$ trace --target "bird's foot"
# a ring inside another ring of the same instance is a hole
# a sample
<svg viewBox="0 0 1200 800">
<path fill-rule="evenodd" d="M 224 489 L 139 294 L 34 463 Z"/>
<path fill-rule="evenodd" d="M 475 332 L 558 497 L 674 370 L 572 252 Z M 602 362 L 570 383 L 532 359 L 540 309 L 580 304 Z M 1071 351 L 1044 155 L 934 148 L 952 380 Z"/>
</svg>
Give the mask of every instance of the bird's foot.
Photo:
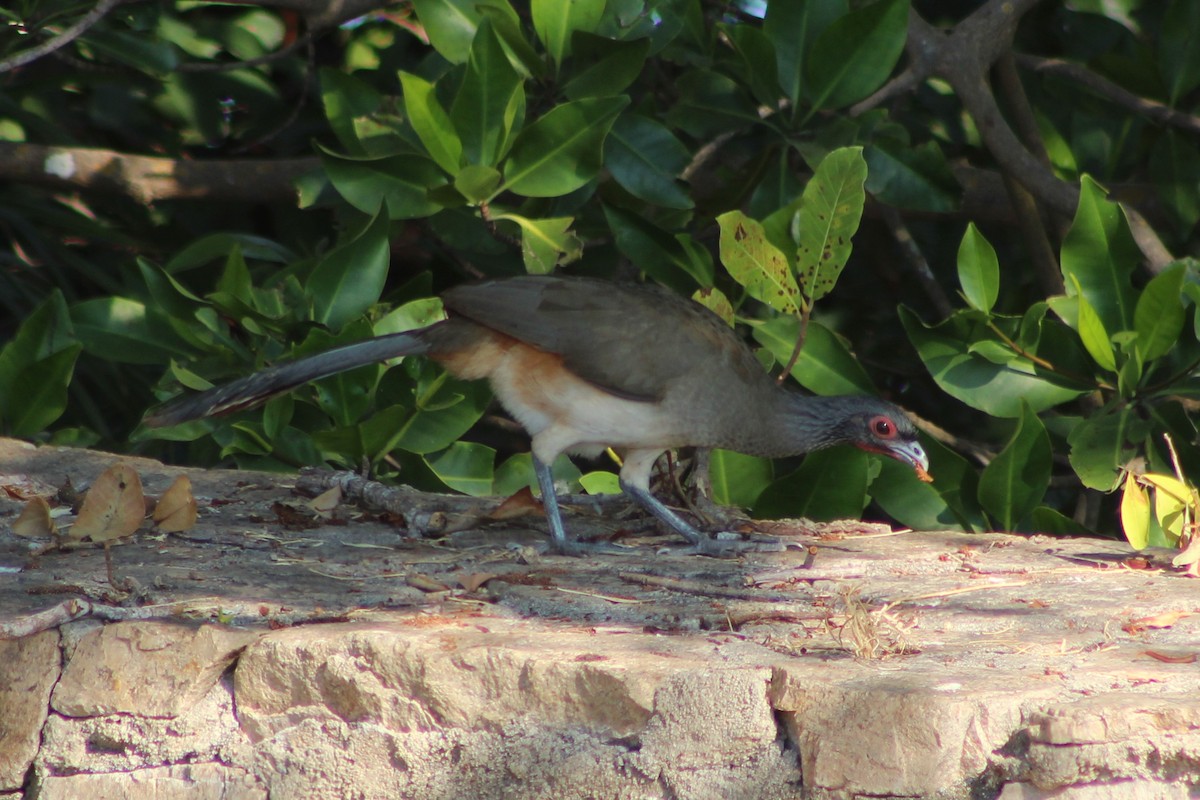
<svg viewBox="0 0 1200 800">
<path fill-rule="evenodd" d="M 784 540 L 774 537 L 725 531 L 721 531 L 707 536 L 703 536 L 692 544 L 682 552 L 715 557 L 734 557 L 748 553 L 771 553 L 784 552 L 787 548 L 787 544 Z"/>
<path fill-rule="evenodd" d="M 583 557 L 603 555 L 627 555 L 636 551 L 632 548 L 613 544 L 606 542 L 583 542 L 571 539 L 557 540 L 551 539 L 538 548 L 539 553 L 576 557 Z"/>
</svg>

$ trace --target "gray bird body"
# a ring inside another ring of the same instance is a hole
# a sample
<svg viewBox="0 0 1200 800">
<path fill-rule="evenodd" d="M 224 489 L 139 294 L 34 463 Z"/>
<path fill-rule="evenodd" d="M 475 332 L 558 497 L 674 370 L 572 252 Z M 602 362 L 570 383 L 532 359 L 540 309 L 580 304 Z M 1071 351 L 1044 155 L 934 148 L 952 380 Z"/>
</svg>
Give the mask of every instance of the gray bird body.
<svg viewBox="0 0 1200 800">
<path fill-rule="evenodd" d="M 559 549 L 569 549 L 553 497 L 553 485 L 548 466 L 563 452 L 592 453 L 611 446 L 623 454 L 621 487 L 699 547 L 710 541 L 650 495 L 649 480 L 654 461 L 667 449 L 686 446 L 719 447 L 767 457 L 794 455 L 838 444 L 850 444 L 897 458 L 924 472 L 928 464 L 910 420 L 897 406 L 871 397 L 812 397 L 781 387 L 764 370 L 744 342 L 717 316 L 698 304 L 661 288 L 580 278 L 523 276 L 458 286 L 441 296 L 450 318 L 420 330 L 368 340 L 277 367 L 169 405 L 147 418 L 147 425 L 165 425 L 248 407 L 305 382 L 356 367 L 404 355 L 427 355 L 461 378 L 488 380 L 501 403 L 528 430 L 550 521 Z"/>
</svg>

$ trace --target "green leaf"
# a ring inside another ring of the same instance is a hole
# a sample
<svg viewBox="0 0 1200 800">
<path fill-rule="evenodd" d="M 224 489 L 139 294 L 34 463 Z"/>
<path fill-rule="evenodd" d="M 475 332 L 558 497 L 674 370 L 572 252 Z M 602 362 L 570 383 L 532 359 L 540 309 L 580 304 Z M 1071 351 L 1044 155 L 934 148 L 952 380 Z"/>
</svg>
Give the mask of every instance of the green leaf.
<svg viewBox="0 0 1200 800">
<path fill-rule="evenodd" d="M 491 494 L 494 476 L 495 450 L 482 444 L 458 441 L 438 453 L 424 455 L 424 460 L 430 468 L 446 485 L 455 490 L 471 496 L 486 496 Z"/>
<path fill-rule="evenodd" d="M 28 366 L 72 347 L 78 343 L 72 323 L 69 309 L 60 290 L 54 288 L 43 301 L 23 320 L 13 336 L 0 350 L 0 416 L 7 416 L 3 411 L 5 396 L 22 390 L 17 378 L 20 372 Z"/>
<path fill-rule="evenodd" d="M 1048 487 L 1052 463 L 1052 452 L 1049 438 L 1043 425 L 1027 403 L 1022 403 L 1016 430 L 1002 452 L 986 467 L 981 475 L 978 492 L 980 502 L 1003 531 L 1016 531 L 1018 526 L 1040 503 Z"/>
<path fill-rule="evenodd" d="M 1120 206 L 1106 199 L 1104 189 L 1089 177 L 1085 175 L 1081 182 L 1080 199 L 1075 218 L 1062 246 L 1061 265 L 1064 281 L 1069 291 L 1078 283 L 1078 293 L 1085 297 L 1098 314 L 1106 330 L 1112 334 L 1135 328 L 1133 320 L 1135 297 L 1130 278 L 1135 265 L 1140 262 L 1141 255 L 1132 237 Z"/>
<path fill-rule="evenodd" d="M 853 518 L 857 520 L 866 504 L 869 469 L 869 456 L 863 451 L 846 446 L 810 453 L 799 468 L 770 484 L 759 496 L 752 510 L 754 518 L 802 517 L 819 521 Z"/>
<path fill-rule="evenodd" d="M 124 363 L 161 365 L 172 357 L 191 355 L 191 348 L 172 331 L 169 319 L 156 309 L 150 308 L 140 301 L 119 297 L 102 297 L 75 304 L 70 311 L 76 334 L 88 353 L 98 355 L 110 360 Z"/>
<path fill-rule="evenodd" d="M 524 106 L 523 81 L 509 61 L 491 23 L 485 19 L 479 26 L 470 49 L 466 70 L 449 112 L 450 120 L 461 141 L 462 156 L 469 164 L 496 166 L 502 158 L 512 132 L 520 127 Z"/>
<path fill-rule="evenodd" d="M 506 0 L 412 0 L 418 18 L 434 48 L 447 60 L 457 65 L 466 62 L 476 36 L 477 29 L 487 17 L 486 7 L 510 19 L 513 24 L 519 24 L 518 17 Z"/>
<path fill-rule="evenodd" d="M 487 385 L 481 381 L 460 381 L 427 364 L 422 366 L 421 377 L 417 385 L 410 390 L 409 405 L 390 407 L 363 424 L 372 437 L 384 442 L 373 456 L 381 456 L 394 449 L 423 454 L 444 449 L 464 435 L 481 417 L 492 397 Z M 381 396 L 389 393 L 388 384 L 396 370 L 391 370 L 384 378 L 378 391 Z"/>
<path fill-rule="evenodd" d="M 984 312 L 990 312 L 997 300 L 999 288 L 999 269 L 998 260 L 994 248 L 971 222 L 968 226 L 959 246 L 957 257 L 958 277 L 966 300 L 972 307 Z"/>
<path fill-rule="evenodd" d="M 1111 372 L 1116 371 L 1116 361 L 1111 339 L 1099 315 L 1092 307 L 1084 294 L 1077 294 L 1077 331 L 1086 350 L 1101 367 Z M 1078 292 L 1078 284 L 1076 280 L 1076 289 Z"/>
<path fill-rule="evenodd" d="M 678 95 L 678 100 L 668 114 L 667 123 L 698 139 L 708 140 L 728 132 L 761 125 L 761 120 L 758 114 L 758 106 L 741 85 L 725 75 L 714 72 L 697 70 L 686 74 L 675 82 L 674 88 Z"/>
<path fill-rule="evenodd" d="M 621 494 L 619 476 L 613 472 L 603 471 L 594 471 L 582 475 L 579 480 L 585 491 L 589 494 Z"/>
<path fill-rule="evenodd" d="M 728 65 L 727 70 L 750 88 L 757 101 L 768 106 L 774 106 L 779 102 L 782 92 L 777 79 L 776 58 L 774 45 L 764 32 L 759 28 L 739 23 L 722 23 L 717 26 L 718 35 L 725 39 L 738 57 Z"/>
<path fill-rule="evenodd" d="M 629 87 L 641 74 L 651 43 L 647 37 L 629 41 L 620 41 L 584 33 L 577 33 L 573 39 L 574 55 L 572 61 L 573 74 L 563 86 L 562 91 L 568 99 L 575 100 L 591 97 L 617 95 Z"/>
<path fill-rule="evenodd" d="M 1172 218 L 1178 235 L 1186 236 L 1200 217 L 1200 183 L 1193 178 L 1200 173 L 1200 152 L 1191 136 L 1172 130 L 1164 131 L 1155 144 L 1149 158 L 1149 174 L 1154 183 L 1160 203 Z"/>
<path fill-rule="evenodd" d="M 773 464 L 771 460 L 720 449 L 712 449 L 710 456 L 709 468 L 714 501 L 721 504 L 748 508 L 754 505 L 758 497 L 773 478 Z"/>
<path fill-rule="evenodd" d="M 458 172 L 462 158 L 462 145 L 448 114 L 437 99 L 433 84 L 413 74 L 400 72 L 405 108 L 409 120 L 422 143 L 435 162 L 451 175 Z"/>
<path fill-rule="evenodd" d="M 454 180 L 454 188 L 469 201 L 476 204 L 483 203 L 495 195 L 502 179 L 500 172 L 493 167 L 480 165 L 468 165 L 458 172 Z"/>
<path fill-rule="evenodd" d="M 931 376 L 944 391 L 973 407 L 995 416 L 1015 417 L 1020 415 L 1022 399 L 1037 412 L 1084 395 L 1089 389 L 1066 386 L 1041 374 L 1037 368 L 1020 358 L 1005 364 L 996 364 L 971 350 L 973 342 L 984 337 L 963 330 L 966 324 L 960 313 L 935 326 L 926 326 L 911 310 L 902 306 L 899 311 L 902 324 Z"/>
<path fill-rule="evenodd" d="M 603 14 L 606 0 L 532 0 L 530 8 L 533 25 L 536 32 L 555 64 L 561 67 L 563 61 L 571 52 L 572 35 L 577 31 L 588 33 L 594 32 Z"/>
<path fill-rule="evenodd" d="M 933 140 L 917 146 L 885 139 L 875 142 L 866 148 L 865 157 L 870 171 L 866 186 L 874 197 L 890 205 L 911 210 L 935 213 L 948 213 L 957 210 L 962 190 L 938 144 Z"/>
<path fill-rule="evenodd" d="M 390 258 L 390 250 L 388 238 L 389 224 L 386 214 L 380 212 L 356 237 L 327 253 L 312 271 L 305 288 L 306 293 L 313 304 L 315 320 L 335 331 L 360 316 L 378 300 L 386 280 Z"/>
<path fill-rule="evenodd" d="M 616 121 L 605 143 L 604 164 L 616 181 L 634 196 L 658 206 L 679 209 L 690 209 L 693 205 L 692 199 L 676 178 L 690 162 L 691 156 L 686 147 L 664 126 L 648 117 L 636 114 L 623 114 Z"/>
<path fill-rule="evenodd" d="M 335 188 L 350 205 L 366 214 L 374 215 L 384 208 L 391 219 L 414 219 L 428 216 L 442 210 L 443 205 L 431 197 L 431 191 L 448 183 L 445 174 L 433 161 L 419 156 L 393 156 L 379 159 L 361 160 L 342 157 L 326 152 L 321 155 L 325 170 Z"/>
<path fill-rule="evenodd" d="M 239 247 L 235 246 L 227 257 L 225 267 L 216 285 L 216 291 L 225 293 L 235 298 L 248 306 L 253 307 L 253 284 L 248 267 Z"/>
<path fill-rule="evenodd" d="M 606 221 L 613 234 L 618 250 L 634 264 L 661 283 L 685 294 L 690 293 L 696 286 L 709 287 L 713 285 L 714 269 L 709 250 L 695 243 L 688 234 L 683 233 L 673 236 L 642 216 L 605 204 L 604 209 Z"/>
<path fill-rule="evenodd" d="M 804 94 L 806 55 L 819 36 L 837 19 L 848 12 L 847 0 L 828 0 L 824 2 L 781 2 L 769 3 L 762 30 L 774 46 L 779 84 L 793 105 L 797 105 Z"/>
<path fill-rule="evenodd" d="M 190 243 L 174 255 L 164 266 L 164 270 L 170 275 L 211 264 L 215 260 L 226 258 L 236 248 L 247 258 L 281 264 L 290 263 L 298 258 L 295 252 L 272 240 L 257 236 L 234 233 L 217 233 L 201 237 Z M 182 286 L 176 284 L 177 288 L 182 291 Z"/>
<path fill-rule="evenodd" d="M 816 394 L 825 395 L 850 394 L 875 394 L 876 390 L 870 378 L 842 340 L 828 328 L 816 321 L 810 321 L 804 345 L 791 373 L 800 385 Z M 768 350 L 779 364 L 786 364 L 790 358 L 799 329 L 799 320 L 789 316 L 781 316 L 752 326 L 753 337 Z"/>
<path fill-rule="evenodd" d="M 1166 85 L 1168 103 L 1174 105 L 1187 94 L 1200 85 L 1200 52 L 1195 45 L 1195 32 L 1200 29 L 1200 6 L 1192 0 L 1172 0 L 1163 18 L 1157 53 L 1159 70 Z"/>
<path fill-rule="evenodd" d="M 383 103 L 381 93 L 365 81 L 337 69 L 323 67 L 319 70 L 321 95 L 327 120 L 341 145 L 348 151 L 357 155 L 367 155 L 368 151 L 359 138 L 355 121 L 373 115 Z"/>
<path fill-rule="evenodd" d="M 171 44 L 151 35 L 142 35 L 129 31 L 113 30 L 102 25 L 93 28 L 82 37 L 83 41 L 100 53 L 119 62 L 152 75 L 162 75 L 173 71 L 179 67 L 179 55 Z"/>
<path fill-rule="evenodd" d="M 494 218 L 513 221 L 520 226 L 522 234 L 522 253 L 526 269 L 531 274 L 548 274 L 557 266 L 577 259 L 582 253 L 582 241 L 570 229 L 575 218 L 569 217 L 537 220 L 533 220 L 514 214 L 499 214 Z"/>
<path fill-rule="evenodd" d="M 1134 315 L 1134 323 L 1137 334 L 1136 348 L 1142 359 L 1148 361 L 1164 356 L 1177 344 L 1185 322 L 1182 287 L 1187 273 L 1187 266 L 1182 263 L 1176 263 L 1165 269 L 1147 284 L 1137 302 Z"/>
<path fill-rule="evenodd" d="M 880 475 L 870 484 L 869 493 L 885 512 L 901 524 L 919 530 L 942 530 L 955 527 L 968 531 L 986 531 L 987 524 L 977 500 L 978 473 L 964 458 L 933 440 L 925 439 L 922 443 L 930 459 L 930 474 L 935 478 L 931 484 L 920 481 L 911 466 L 889 458 L 880 458 Z"/>
<path fill-rule="evenodd" d="M 1070 450 L 1069 459 L 1072 467 L 1084 485 L 1090 488 L 1106 492 L 1113 489 L 1121 471 L 1137 453 L 1136 444 L 1144 439 L 1147 433 L 1147 426 L 1131 406 L 1125 406 L 1112 413 L 1100 414 L 1077 424 L 1067 437 Z"/>
<path fill-rule="evenodd" d="M 867 177 L 867 166 L 859 146 L 836 149 L 823 159 L 805 188 L 798 218 L 797 261 L 799 280 L 805 294 L 813 303 L 832 290 L 852 251 L 852 238 L 860 223 L 866 197 L 863 187 Z"/>
<path fill-rule="evenodd" d="M 909 0 L 881 0 L 843 15 L 825 29 L 806 56 L 806 74 L 810 77 L 806 92 L 813 108 L 841 108 L 864 98 L 879 88 L 890 75 L 904 49 L 909 11 Z"/>
<path fill-rule="evenodd" d="M 0 417 L 8 433 L 17 437 L 30 437 L 40 433 L 61 416 L 67 405 L 67 392 L 71 379 L 75 362 L 82 349 L 82 345 L 74 344 L 26 365 L 16 373 L 14 383 L 8 387 L 0 387 L 0 392 L 7 388 L 20 391 L 4 391 Z"/>
<path fill-rule="evenodd" d="M 801 300 L 799 288 L 790 270 L 786 256 L 767 239 L 762 224 L 739 211 L 729 211 L 717 218 L 720 229 L 720 258 L 730 276 L 746 288 L 750 295 L 783 313 L 798 314 Z"/>
<path fill-rule="evenodd" d="M 614 98 L 592 98 L 571 102 L 558 106 L 524 129 L 517 137 L 504 170 L 506 189 L 530 197 L 555 197 L 567 194 L 581 187 L 596 176 L 601 167 L 604 140 L 617 116 L 629 102 L 628 96 Z"/>
</svg>

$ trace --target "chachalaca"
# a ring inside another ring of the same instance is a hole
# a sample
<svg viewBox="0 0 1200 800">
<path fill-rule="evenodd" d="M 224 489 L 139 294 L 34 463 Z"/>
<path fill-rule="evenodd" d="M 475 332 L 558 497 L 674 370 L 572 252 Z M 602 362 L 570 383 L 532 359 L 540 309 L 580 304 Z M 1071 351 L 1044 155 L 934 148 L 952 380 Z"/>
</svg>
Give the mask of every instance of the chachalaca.
<svg viewBox="0 0 1200 800">
<path fill-rule="evenodd" d="M 276 366 L 221 387 L 174 401 L 147 416 L 147 425 L 163 426 L 250 407 L 309 381 L 399 356 L 425 355 L 462 379 L 488 379 L 501 403 L 531 435 L 534 464 L 555 546 L 563 553 L 577 548 L 566 539 L 549 465 L 563 452 L 595 454 L 610 446 L 622 454 L 621 489 L 703 552 L 719 550 L 719 546 L 652 495 L 649 482 L 653 465 L 664 450 L 686 446 L 719 447 L 768 458 L 795 455 L 839 444 L 849 444 L 907 462 L 923 476 L 929 464 L 910 419 L 896 405 L 867 396 L 807 396 L 780 386 L 762 367 L 745 343 L 713 312 L 668 290 L 648 285 L 618 284 L 593 279 L 523 275 L 458 286 L 441 295 L 450 318 L 422 329 L 377 337 Z"/>
</svg>

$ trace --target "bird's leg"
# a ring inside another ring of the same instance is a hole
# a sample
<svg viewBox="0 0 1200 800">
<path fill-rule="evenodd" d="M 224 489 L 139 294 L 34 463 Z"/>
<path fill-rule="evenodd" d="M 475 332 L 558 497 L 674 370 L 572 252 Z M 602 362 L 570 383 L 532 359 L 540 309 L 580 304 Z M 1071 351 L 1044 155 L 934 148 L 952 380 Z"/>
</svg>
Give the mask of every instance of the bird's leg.
<svg viewBox="0 0 1200 800">
<path fill-rule="evenodd" d="M 783 549 L 782 543 L 773 538 L 768 541 L 742 540 L 740 536 L 731 540 L 719 534 L 715 537 L 707 535 L 691 524 L 653 495 L 649 489 L 650 473 L 661 452 L 651 449 L 627 452 L 620 476 L 619 484 L 622 491 L 660 520 L 682 535 L 692 546 L 695 552 L 708 555 L 725 555 L 740 551 L 778 551 Z"/>
<path fill-rule="evenodd" d="M 552 536 L 551 548 L 556 552 L 563 555 L 580 556 L 586 553 L 595 554 L 627 554 L 630 549 L 601 543 L 585 543 L 569 540 L 566 535 L 554 483 L 551 467 L 533 454 L 532 459 L 542 496 L 542 503 Z"/>
<path fill-rule="evenodd" d="M 551 467 L 533 454 L 532 461 L 541 491 L 543 508 L 550 527 L 553 547 L 560 553 L 567 553 L 568 545 L 559 507 Z"/>
<path fill-rule="evenodd" d="M 703 549 L 706 543 L 712 543 L 712 540 L 681 517 L 659 500 L 648 490 L 634 485 L 621 478 L 619 484 L 622 491 L 636 501 L 657 518 L 671 527 L 682 535 L 690 543 L 698 548 Z"/>
</svg>

